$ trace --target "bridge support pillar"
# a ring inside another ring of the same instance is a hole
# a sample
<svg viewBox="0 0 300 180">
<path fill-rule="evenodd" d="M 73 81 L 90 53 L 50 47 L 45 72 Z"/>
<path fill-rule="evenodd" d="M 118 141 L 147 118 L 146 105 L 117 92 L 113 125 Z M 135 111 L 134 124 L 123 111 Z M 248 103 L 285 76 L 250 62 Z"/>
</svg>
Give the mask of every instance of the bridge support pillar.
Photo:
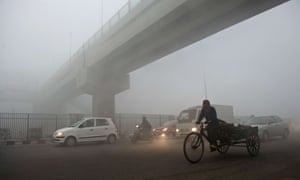
<svg viewBox="0 0 300 180">
<path fill-rule="evenodd" d="M 113 90 L 113 81 L 108 81 L 110 82 L 101 83 L 97 84 L 96 87 L 96 91 L 95 91 L 92 99 L 93 107 L 93 116 L 102 117 L 109 117 L 113 118 L 115 111 L 115 94 Z"/>
<path fill-rule="evenodd" d="M 102 79 L 94 82 L 98 82 L 94 84 L 95 89 L 92 94 L 93 112 L 93 116 L 104 117 L 109 117 L 114 118 L 115 110 L 115 95 L 126 90 L 130 88 L 130 79 L 128 74 L 127 74 L 120 76 L 107 75 Z"/>
</svg>

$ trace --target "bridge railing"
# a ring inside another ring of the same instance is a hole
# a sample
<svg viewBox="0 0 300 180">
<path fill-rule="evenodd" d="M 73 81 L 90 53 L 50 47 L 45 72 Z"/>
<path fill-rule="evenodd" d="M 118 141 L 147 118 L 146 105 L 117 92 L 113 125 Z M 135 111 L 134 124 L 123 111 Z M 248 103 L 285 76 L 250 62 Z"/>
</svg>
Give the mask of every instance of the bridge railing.
<svg viewBox="0 0 300 180">
<path fill-rule="evenodd" d="M 79 55 L 85 56 L 85 49 L 88 49 L 94 42 L 98 40 L 104 36 L 123 18 L 128 14 L 135 8 L 143 1 L 147 1 L 145 0 L 128 0 L 128 2 L 120 9 L 119 9 L 117 13 L 113 16 L 96 32 L 71 56 L 68 61 L 67 61 L 60 67 L 56 73 L 42 88 L 47 89 L 54 87 L 48 84 L 56 84 L 58 78 L 61 82 L 62 80 L 62 75 L 64 79 L 67 75 L 73 66 L 77 66 L 84 67 L 86 63 L 85 57 L 81 58 L 82 63 L 78 62 L 80 63 L 74 61 Z"/>
<path fill-rule="evenodd" d="M 126 15 L 139 4 L 139 3 L 144 0 L 130 0 L 120 9 L 119 9 L 117 13 L 108 20 L 94 35 L 90 38 L 88 40 L 85 44 L 89 45 L 93 44 L 94 41 L 100 38 L 105 34 L 113 27 Z M 74 55 L 78 55 L 76 52 Z"/>
</svg>

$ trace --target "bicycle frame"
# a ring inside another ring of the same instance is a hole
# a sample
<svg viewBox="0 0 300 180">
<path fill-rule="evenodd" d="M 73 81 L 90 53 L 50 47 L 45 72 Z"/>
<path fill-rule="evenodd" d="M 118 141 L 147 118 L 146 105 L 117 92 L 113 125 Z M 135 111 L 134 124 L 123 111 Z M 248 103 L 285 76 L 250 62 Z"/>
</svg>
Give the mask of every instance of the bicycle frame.
<svg viewBox="0 0 300 180">
<path fill-rule="evenodd" d="M 207 134 L 203 131 L 207 131 L 206 127 L 204 127 L 204 124 L 206 124 L 202 122 L 201 121 L 200 126 L 199 136 L 201 136 L 205 138 L 209 144 L 212 144 L 211 140 L 209 139 L 208 134 Z M 219 140 L 221 139 L 217 139 L 218 143 L 217 142 L 218 146 L 227 145 L 232 145 L 230 146 L 234 145 L 230 143 L 231 144 L 225 143 L 223 143 Z M 208 124 L 207 126 L 209 126 Z M 215 133 L 217 133 L 216 131 Z"/>
<path fill-rule="evenodd" d="M 200 123 L 200 127 L 199 136 L 200 136 L 204 137 L 211 145 L 211 142 L 208 136 L 204 131 L 206 130 L 207 131 L 204 126 L 204 123 L 202 122 Z"/>
</svg>

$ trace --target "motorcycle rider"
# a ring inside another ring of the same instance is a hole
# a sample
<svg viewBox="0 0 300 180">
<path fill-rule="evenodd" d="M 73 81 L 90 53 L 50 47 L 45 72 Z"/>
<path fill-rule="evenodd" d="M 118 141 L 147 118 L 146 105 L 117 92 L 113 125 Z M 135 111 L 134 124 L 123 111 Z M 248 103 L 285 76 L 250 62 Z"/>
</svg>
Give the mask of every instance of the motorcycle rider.
<svg viewBox="0 0 300 180">
<path fill-rule="evenodd" d="M 142 133 L 144 137 L 151 137 L 152 129 L 152 127 L 150 123 L 145 116 L 143 116 L 142 121 L 141 125 L 140 123 L 140 128 Z"/>
<path fill-rule="evenodd" d="M 198 119 L 196 123 L 199 124 L 202 119 L 205 118 L 208 123 L 207 130 L 208 136 L 210 140 L 210 147 L 211 151 L 215 151 L 217 146 L 216 128 L 218 127 L 218 123 L 217 114 L 215 109 L 212 105 L 211 107 L 209 100 L 205 99 L 206 100 L 203 100 L 201 112 Z"/>
</svg>

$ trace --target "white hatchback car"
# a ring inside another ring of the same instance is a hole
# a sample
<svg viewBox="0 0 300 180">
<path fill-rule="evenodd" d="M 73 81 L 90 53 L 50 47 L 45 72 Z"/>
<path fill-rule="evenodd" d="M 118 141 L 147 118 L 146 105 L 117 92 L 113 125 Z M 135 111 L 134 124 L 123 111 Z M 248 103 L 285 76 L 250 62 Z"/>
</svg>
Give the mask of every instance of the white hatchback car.
<svg viewBox="0 0 300 180">
<path fill-rule="evenodd" d="M 106 141 L 111 144 L 115 142 L 118 136 L 117 131 L 117 129 L 111 119 L 112 118 L 96 117 L 90 117 L 88 118 L 84 118 L 81 120 L 72 125 L 72 126 L 56 130 L 53 135 L 53 142 L 61 144 L 64 144 L 68 146 L 72 146 L 76 144 L 77 143 L 83 142 L 100 141 Z"/>
</svg>

